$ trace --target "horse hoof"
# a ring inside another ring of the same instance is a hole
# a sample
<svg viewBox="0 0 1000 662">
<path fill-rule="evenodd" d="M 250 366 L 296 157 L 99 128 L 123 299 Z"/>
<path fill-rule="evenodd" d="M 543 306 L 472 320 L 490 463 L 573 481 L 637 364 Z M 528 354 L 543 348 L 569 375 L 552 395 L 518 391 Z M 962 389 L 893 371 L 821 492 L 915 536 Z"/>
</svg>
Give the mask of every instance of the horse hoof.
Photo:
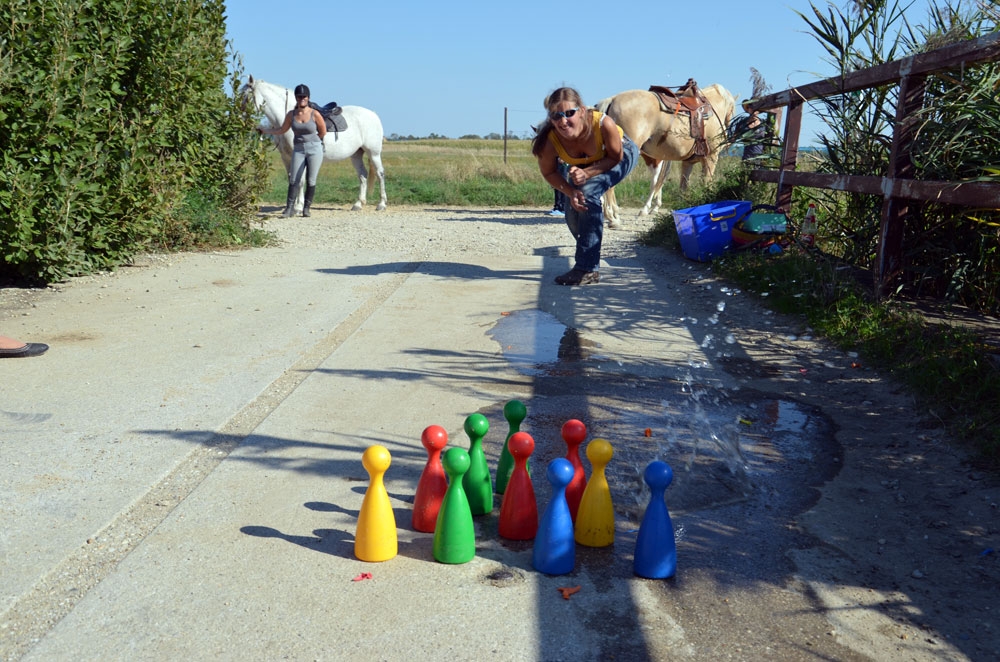
<svg viewBox="0 0 1000 662">
<path fill-rule="evenodd" d="M 381 203 L 376 207 L 376 211 L 382 211 L 386 209 L 386 205 L 385 203 Z"/>
<path fill-rule="evenodd" d="M 363 203 L 359 202 L 356 202 L 352 207 L 352 211 L 360 211 L 363 207 Z"/>
<path fill-rule="evenodd" d="M 610 229 L 619 229 L 623 228 L 623 222 L 619 220 L 615 219 L 609 219 L 606 226 Z"/>
</svg>

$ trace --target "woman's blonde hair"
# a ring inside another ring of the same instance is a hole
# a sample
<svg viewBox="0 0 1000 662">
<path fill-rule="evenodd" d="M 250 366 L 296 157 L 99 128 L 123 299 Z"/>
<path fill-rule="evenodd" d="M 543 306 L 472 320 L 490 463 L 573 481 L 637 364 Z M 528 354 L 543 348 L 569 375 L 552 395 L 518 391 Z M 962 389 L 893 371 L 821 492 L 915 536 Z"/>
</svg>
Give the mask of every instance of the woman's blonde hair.
<svg viewBox="0 0 1000 662">
<path fill-rule="evenodd" d="M 569 102 L 580 109 L 586 116 L 584 123 L 584 136 L 589 136 L 593 126 L 592 117 L 593 109 L 588 108 L 584 103 L 578 91 L 570 87 L 559 87 L 544 98 L 543 104 L 546 110 L 546 118 L 538 128 L 536 135 L 532 143 L 532 154 L 537 157 L 541 152 L 553 127 L 549 115 L 555 106 L 564 102 Z"/>
</svg>

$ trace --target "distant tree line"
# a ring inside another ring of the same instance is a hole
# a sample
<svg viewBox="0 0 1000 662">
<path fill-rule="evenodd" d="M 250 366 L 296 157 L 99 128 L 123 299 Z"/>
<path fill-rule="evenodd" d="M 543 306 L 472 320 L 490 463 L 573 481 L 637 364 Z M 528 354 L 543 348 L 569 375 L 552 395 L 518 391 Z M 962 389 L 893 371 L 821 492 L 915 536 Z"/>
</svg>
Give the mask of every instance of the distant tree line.
<svg viewBox="0 0 1000 662">
<path fill-rule="evenodd" d="M 411 135 L 404 136 L 396 133 L 389 134 L 386 139 L 391 142 L 400 141 L 430 140 L 434 139 L 441 140 L 450 140 L 450 137 L 432 132 L 428 135 L 422 137 Z M 502 140 L 504 136 L 500 133 L 493 132 L 482 136 L 475 134 L 466 134 L 459 137 L 458 140 Z M 507 133 L 507 140 L 530 140 L 535 134 L 530 131 L 525 131 L 520 134 L 512 132 Z"/>
</svg>

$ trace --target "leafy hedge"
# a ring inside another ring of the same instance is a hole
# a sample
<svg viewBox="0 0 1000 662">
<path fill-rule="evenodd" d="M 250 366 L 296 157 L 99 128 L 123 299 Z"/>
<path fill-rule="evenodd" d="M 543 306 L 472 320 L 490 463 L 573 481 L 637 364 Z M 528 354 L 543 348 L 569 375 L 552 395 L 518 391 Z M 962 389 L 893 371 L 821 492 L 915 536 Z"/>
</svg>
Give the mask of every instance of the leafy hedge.
<svg viewBox="0 0 1000 662">
<path fill-rule="evenodd" d="M 204 221 L 206 199 L 212 214 L 247 217 L 264 180 L 264 159 L 252 128 L 256 122 L 242 112 L 236 91 L 239 71 L 231 74 L 229 94 L 225 90 L 229 57 L 225 37 L 224 2 L 211 0 L 5 0 L 0 9 L 0 274 L 47 282 L 125 263 L 136 251 L 154 244 L 171 245 L 186 242 Z"/>
</svg>

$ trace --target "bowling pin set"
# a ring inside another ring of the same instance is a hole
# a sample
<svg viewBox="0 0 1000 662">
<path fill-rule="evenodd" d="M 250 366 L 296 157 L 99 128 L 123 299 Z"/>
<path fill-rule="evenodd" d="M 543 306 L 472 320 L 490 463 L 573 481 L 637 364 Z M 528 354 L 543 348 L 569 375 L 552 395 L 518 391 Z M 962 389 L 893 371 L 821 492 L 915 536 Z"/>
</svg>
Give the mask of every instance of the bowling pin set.
<svg viewBox="0 0 1000 662">
<path fill-rule="evenodd" d="M 552 487 L 552 496 L 540 519 L 528 462 L 536 444 L 530 435 L 519 430 L 527 412 L 522 402 L 512 399 L 502 410 L 510 428 L 497 467 L 496 492 L 503 495 L 499 517 L 498 534 L 510 540 L 534 540 L 532 563 L 537 571 L 552 575 L 568 574 L 575 569 L 575 546 L 602 547 L 613 545 L 615 532 L 614 509 L 605 470 L 613 455 L 612 445 L 604 439 L 594 439 L 586 446 L 586 455 L 594 470 L 588 482 L 578 451 L 587 435 L 586 425 L 575 418 L 562 425 L 561 434 L 567 446 L 567 457 L 551 460 L 545 473 Z M 417 486 L 412 514 L 412 529 L 433 534 L 433 558 L 448 565 L 469 562 L 475 555 L 474 516 L 489 514 L 494 508 L 494 486 L 482 443 L 490 427 L 487 418 L 480 414 L 471 414 L 463 425 L 470 442 L 469 451 L 456 447 L 444 451 L 449 438 L 444 428 L 433 424 L 424 430 L 420 439 L 429 456 Z M 654 579 L 673 577 L 676 569 L 676 548 L 674 532 L 664 496 L 673 476 L 671 467 L 658 460 L 648 465 L 643 476 L 652 494 L 637 535 L 633 566 L 636 575 Z M 365 562 L 381 562 L 395 557 L 398 550 L 395 518 L 383 480 L 392 459 L 386 447 L 375 445 L 366 449 L 361 460 L 370 478 L 356 525 L 355 556 Z"/>
</svg>

